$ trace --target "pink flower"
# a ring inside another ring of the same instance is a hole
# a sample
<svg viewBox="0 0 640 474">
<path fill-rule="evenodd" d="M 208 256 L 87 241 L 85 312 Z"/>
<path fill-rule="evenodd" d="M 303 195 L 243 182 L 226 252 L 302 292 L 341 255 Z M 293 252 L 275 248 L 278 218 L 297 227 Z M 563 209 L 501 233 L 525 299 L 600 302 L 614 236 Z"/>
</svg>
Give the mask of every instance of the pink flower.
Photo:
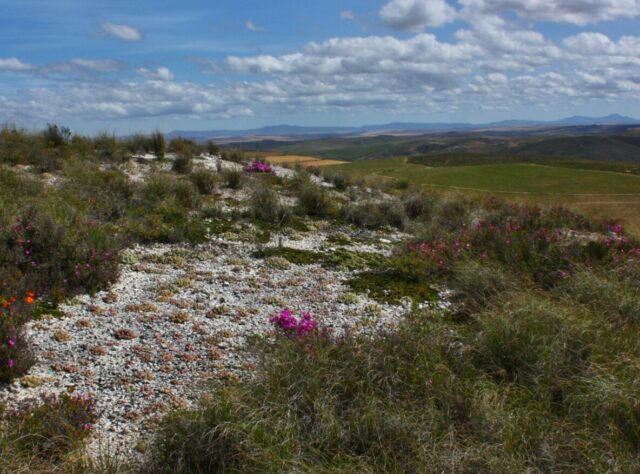
<svg viewBox="0 0 640 474">
<path fill-rule="evenodd" d="M 15 363 L 13 359 L 9 358 L 7 364 L 9 369 L 12 369 L 14 367 Z"/>
<path fill-rule="evenodd" d="M 285 308 L 276 316 L 271 317 L 269 321 L 274 324 L 279 328 L 287 335 L 297 335 L 298 337 L 302 337 L 316 330 L 318 326 L 317 322 L 312 317 L 311 313 L 307 312 L 302 312 L 300 319 L 296 318 L 291 310 L 287 308 Z"/>
<path fill-rule="evenodd" d="M 12 337 L 9 337 L 7 343 L 8 347 L 11 348 L 15 347 L 16 341 L 16 339 Z"/>
</svg>

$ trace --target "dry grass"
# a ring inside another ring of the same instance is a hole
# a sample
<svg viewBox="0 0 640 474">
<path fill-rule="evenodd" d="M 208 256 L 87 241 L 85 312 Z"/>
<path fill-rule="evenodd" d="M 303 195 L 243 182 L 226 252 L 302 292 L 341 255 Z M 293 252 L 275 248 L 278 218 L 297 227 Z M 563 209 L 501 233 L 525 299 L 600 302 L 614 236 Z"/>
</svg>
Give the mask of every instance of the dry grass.
<svg viewBox="0 0 640 474">
<path fill-rule="evenodd" d="M 264 159 L 269 163 L 275 165 L 300 165 L 304 167 L 319 167 L 344 164 L 345 162 L 337 160 L 329 160 L 319 159 L 314 157 L 301 155 L 278 155 L 276 156 L 264 156 Z"/>
</svg>

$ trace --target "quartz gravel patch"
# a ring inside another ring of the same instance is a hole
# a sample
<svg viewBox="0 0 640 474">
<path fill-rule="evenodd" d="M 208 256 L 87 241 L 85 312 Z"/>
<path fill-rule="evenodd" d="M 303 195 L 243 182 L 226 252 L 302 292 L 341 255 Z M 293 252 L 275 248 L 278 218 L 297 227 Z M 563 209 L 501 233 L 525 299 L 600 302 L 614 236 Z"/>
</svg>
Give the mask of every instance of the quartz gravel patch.
<svg viewBox="0 0 640 474">
<path fill-rule="evenodd" d="M 368 334 L 395 325 L 406 311 L 404 307 L 375 303 L 363 294 L 349 304 L 339 302 L 340 296 L 349 291 L 344 283 L 353 273 L 330 270 L 316 265 L 292 265 L 287 269 L 272 268 L 268 261 L 250 257 L 256 246 L 219 239 L 202 246 L 159 245 L 129 249 L 123 256 L 124 263 L 120 279 L 109 291 L 81 297 L 61 307 L 65 317 L 45 317 L 28 325 L 28 336 L 33 342 L 38 362 L 29 373 L 29 385 L 18 379 L 1 395 L 8 406 L 48 393 L 70 391 L 94 395 L 101 417 L 95 428 L 93 450 L 103 447 L 131 456 L 141 434 L 152 431 L 152 426 L 162 414 L 173 408 L 192 405 L 208 380 L 247 376 L 254 366 L 251 344 L 252 335 L 270 335 L 273 330 L 267 319 L 286 306 L 297 312 L 310 310 L 321 326 L 339 333 L 347 329 Z M 309 242 L 325 240 L 309 237 L 296 243 L 302 248 L 318 248 Z"/>
</svg>

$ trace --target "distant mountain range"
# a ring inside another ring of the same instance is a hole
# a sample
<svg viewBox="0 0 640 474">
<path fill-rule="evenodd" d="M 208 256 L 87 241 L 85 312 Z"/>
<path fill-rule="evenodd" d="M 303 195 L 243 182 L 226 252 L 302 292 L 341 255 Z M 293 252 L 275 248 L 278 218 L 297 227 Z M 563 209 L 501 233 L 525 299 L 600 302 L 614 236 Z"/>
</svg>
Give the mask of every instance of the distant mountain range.
<svg viewBox="0 0 640 474">
<path fill-rule="evenodd" d="M 294 138 L 325 137 L 341 135 L 346 136 L 360 136 L 386 134 L 406 134 L 437 133 L 460 131 L 476 131 L 491 130 L 581 126 L 598 125 L 640 125 L 640 119 L 614 114 L 601 117 L 574 116 L 554 121 L 510 120 L 482 124 L 462 123 L 427 123 L 395 122 L 391 123 L 358 127 L 313 127 L 286 125 L 267 126 L 259 128 L 242 130 L 215 130 L 201 131 L 175 130 L 167 134 L 168 138 L 179 137 L 188 138 L 199 141 L 246 138 L 252 139 L 277 138 Z"/>
</svg>

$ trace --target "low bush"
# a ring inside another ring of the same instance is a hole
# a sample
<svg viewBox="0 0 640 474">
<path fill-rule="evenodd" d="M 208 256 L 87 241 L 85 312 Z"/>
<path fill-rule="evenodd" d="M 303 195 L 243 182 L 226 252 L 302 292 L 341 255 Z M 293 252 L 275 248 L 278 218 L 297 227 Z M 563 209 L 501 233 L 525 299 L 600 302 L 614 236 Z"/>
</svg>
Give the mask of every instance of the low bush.
<svg viewBox="0 0 640 474">
<path fill-rule="evenodd" d="M 193 166 L 193 159 L 191 155 L 186 153 L 179 153 L 172 163 L 172 170 L 179 174 L 186 175 L 192 172 Z"/>
<path fill-rule="evenodd" d="M 629 274 L 624 266 L 606 274 L 584 267 L 577 269 L 571 273 L 567 273 L 557 286 L 556 291 L 566 296 L 569 300 L 581 303 L 623 325 L 640 323 L 640 281 L 634 273 Z M 632 262 L 626 265 L 637 265 Z"/>
<path fill-rule="evenodd" d="M 139 190 L 125 222 L 126 231 L 133 239 L 142 242 L 155 242 L 172 243 L 186 241 L 195 243 L 204 240 L 206 233 L 206 227 L 200 216 L 192 212 L 200 208 L 200 198 L 197 188 L 188 180 L 183 178 L 177 179 L 165 174 L 159 174 L 149 178 L 145 184 Z"/>
<path fill-rule="evenodd" d="M 91 433 L 98 417 L 95 408 L 94 400 L 88 396 L 63 394 L 59 396 L 45 396 L 42 401 L 36 404 L 30 404 L 14 412 L 8 414 L 6 424 L 6 431 L 10 434 L 16 454 L 34 457 L 41 461 L 47 461 L 54 465 L 63 462 L 70 453 L 79 449 L 83 446 L 84 442 Z"/>
<path fill-rule="evenodd" d="M 108 228 L 97 223 L 80 219 L 62 224 L 56 222 L 47 214 L 36 208 L 29 208 L 19 217 L 11 228 L 3 233 L 0 243 L 0 264 L 15 275 L 18 288 L 28 286 L 30 290 L 54 302 L 82 293 L 93 293 L 105 288 L 118 277 L 118 254 L 121 244 Z"/>
<path fill-rule="evenodd" d="M 521 289 L 525 283 L 519 280 L 502 266 L 494 262 L 482 262 L 471 259 L 463 259 L 453 265 L 450 278 L 448 280 L 448 288 L 454 292 L 453 300 L 459 305 L 457 312 L 466 314 L 484 310 L 492 301 L 496 297 L 517 289 Z"/>
<path fill-rule="evenodd" d="M 296 194 L 298 200 L 297 209 L 299 213 L 312 217 L 324 217 L 328 218 L 337 217 L 339 210 L 339 206 L 337 202 L 325 189 L 318 185 L 309 182 L 308 184 L 300 187 Z"/>
<path fill-rule="evenodd" d="M 386 200 L 384 201 L 367 201 L 356 204 L 352 204 L 343 208 L 343 216 L 347 221 L 359 226 L 371 229 L 375 229 L 387 226 L 402 228 L 404 223 L 405 217 L 404 209 L 400 202 L 393 200 Z"/>
<path fill-rule="evenodd" d="M 588 323 L 571 311 L 540 298 L 511 294 L 509 304 L 479 313 L 477 319 L 477 336 L 474 355 L 477 366 L 492 376 L 521 384 L 543 384 L 549 387 L 558 387 L 587 369 L 593 336 L 589 332 Z"/>
<path fill-rule="evenodd" d="M 8 284 L 9 275 L 0 273 L 0 278 L 3 283 L 0 287 L 0 383 L 7 383 L 15 378 L 25 374 L 33 364 L 34 360 L 29 342 L 24 333 L 26 323 L 32 319 L 33 311 L 33 305 L 36 300 L 36 294 L 30 291 L 16 291 L 15 285 Z"/>
<path fill-rule="evenodd" d="M 205 169 L 201 169 L 193 172 L 189 174 L 189 178 L 192 183 L 196 186 L 200 194 L 206 195 L 210 195 L 215 193 L 217 187 L 220 180 L 217 174 L 211 171 Z"/>
<path fill-rule="evenodd" d="M 249 203 L 250 214 L 253 219 L 282 227 L 291 219 L 291 212 L 289 208 L 281 203 L 278 193 L 266 185 L 262 185 L 253 191 Z"/>
<path fill-rule="evenodd" d="M 123 163 L 129 159 L 129 156 L 126 151 L 117 140 L 114 134 L 103 132 L 93 138 L 93 146 L 97 160 L 102 162 Z"/>
<path fill-rule="evenodd" d="M 507 472 L 549 471 L 594 472 L 615 465 L 632 472 L 640 466 L 636 444 L 640 420 L 635 414 L 630 374 L 617 384 L 597 381 L 602 376 L 590 373 L 599 335 L 580 312 L 534 295 L 518 294 L 466 324 L 455 324 L 440 314 L 415 312 L 394 331 L 370 337 L 332 336 L 321 329 L 304 337 L 291 337 L 287 331 L 273 342 L 261 343 L 262 355 L 254 378 L 217 384 L 196 409 L 175 412 L 162 422 L 146 468 L 148 472 L 253 472 L 274 471 L 329 472 Z M 287 327 L 294 325 L 288 316 L 283 322 Z"/>
<path fill-rule="evenodd" d="M 243 176 L 241 171 L 232 169 L 228 169 L 223 171 L 223 177 L 226 187 L 230 189 L 240 189 L 243 184 Z"/>
<path fill-rule="evenodd" d="M 430 220 L 433 216 L 438 200 L 434 194 L 417 193 L 413 193 L 404 197 L 403 202 L 405 212 L 408 218 L 415 220 Z"/>
</svg>

